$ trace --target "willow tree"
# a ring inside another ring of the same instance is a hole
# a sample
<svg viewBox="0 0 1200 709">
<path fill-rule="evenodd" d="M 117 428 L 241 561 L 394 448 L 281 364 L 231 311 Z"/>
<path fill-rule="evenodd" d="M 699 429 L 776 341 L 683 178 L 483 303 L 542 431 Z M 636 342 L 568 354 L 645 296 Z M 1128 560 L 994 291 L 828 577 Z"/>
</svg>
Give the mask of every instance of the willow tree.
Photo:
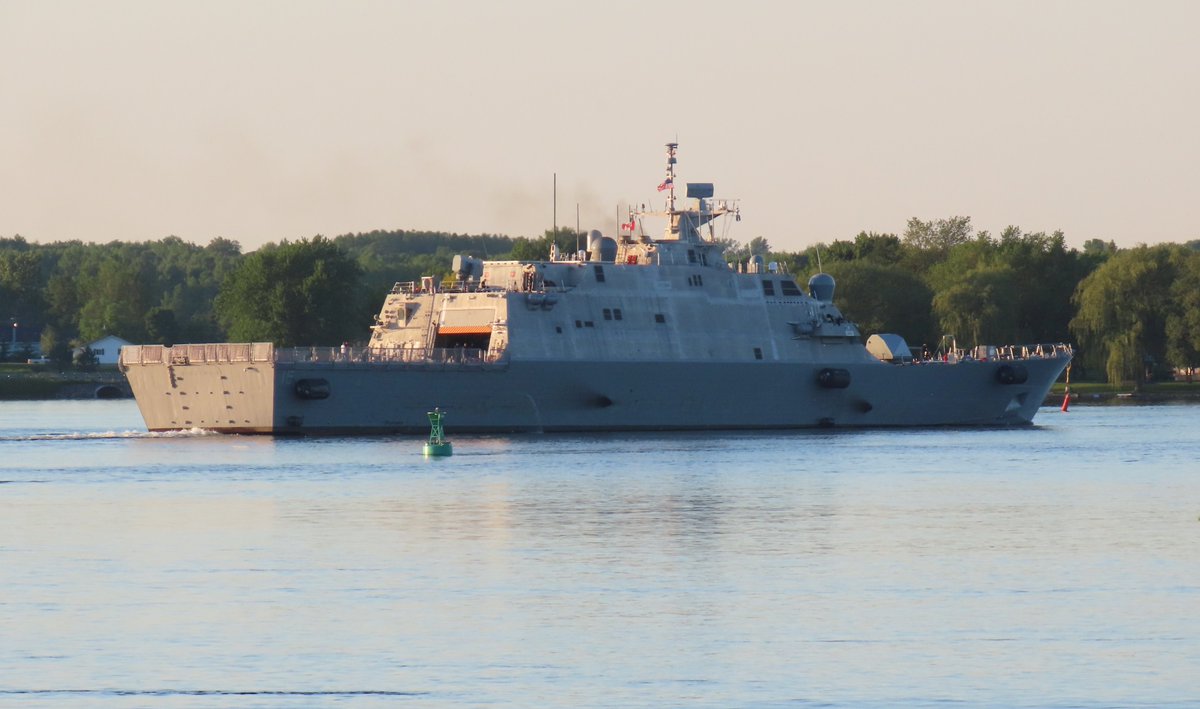
<svg viewBox="0 0 1200 709">
<path fill-rule="evenodd" d="M 1145 245 L 1116 253 L 1079 284 L 1073 297 L 1077 310 L 1070 327 L 1094 362 L 1103 364 L 1109 382 L 1115 384 L 1130 382 L 1140 388 L 1148 362 L 1167 362 L 1166 323 L 1179 312 L 1177 303 L 1171 299 L 1182 248 L 1172 243 L 1150 247 Z"/>
<path fill-rule="evenodd" d="M 932 266 L 924 277 L 934 294 L 932 302 L 933 310 L 944 333 L 955 337 L 959 345 L 1006 344 L 1015 341 L 1016 319 L 1017 273 L 999 260 L 997 246 L 987 233 L 983 232 L 974 238 L 950 247 L 941 261 Z"/>
<path fill-rule="evenodd" d="M 933 309 L 945 333 L 956 335 L 959 345 L 1004 344 L 1015 341 L 1016 319 L 1015 303 L 1018 286 L 1013 270 L 1004 266 L 981 266 L 963 274 L 954 282 L 937 291 L 933 299 Z"/>
<path fill-rule="evenodd" d="M 1171 287 L 1172 301 L 1175 307 L 1166 320 L 1167 357 L 1173 365 L 1191 370 L 1200 367 L 1200 252 L 1194 249 L 1189 241 L 1186 248 L 1173 253 L 1176 269 L 1175 279 Z"/>
</svg>

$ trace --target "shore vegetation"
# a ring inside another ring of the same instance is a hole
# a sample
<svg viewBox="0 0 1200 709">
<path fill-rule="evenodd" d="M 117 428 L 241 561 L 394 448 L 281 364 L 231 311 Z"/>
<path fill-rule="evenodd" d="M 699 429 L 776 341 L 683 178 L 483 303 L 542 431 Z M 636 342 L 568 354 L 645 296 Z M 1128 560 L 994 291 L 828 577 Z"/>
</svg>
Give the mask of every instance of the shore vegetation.
<svg viewBox="0 0 1200 709">
<path fill-rule="evenodd" d="M 836 277 L 838 306 L 866 332 L 898 332 L 916 349 L 1067 342 L 1077 346 L 1072 381 L 1099 381 L 1133 390 L 1173 379 L 1178 372 L 1200 367 L 1200 240 L 1121 249 L 1111 242 L 1091 238 L 1079 249 L 1068 247 L 1063 232 L 1026 231 L 1013 225 L 996 234 L 976 230 L 967 216 L 930 220 L 910 219 L 902 233 L 862 232 L 849 238 L 835 238 L 798 251 L 776 250 L 765 237 L 725 242 L 730 263 L 760 257 L 804 281 L 820 269 Z M 547 258 L 553 245 L 560 253 L 574 253 L 585 237 L 563 227 L 533 237 L 395 230 L 283 241 L 246 253 L 238 242 L 218 237 L 202 246 L 171 236 L 155 241 L 98 244 L 72 241 L 37 244 L 18 236 L 0 238 L 0 317 L 10 328 L 0 340 L 0 362 L 38 361 L 64 370 L 73 367 L 74 351 L 108 334 L 137 343 L 271 341 L 281 345 L 312 345 L 362 341 L 384 295 L 397 282 L 447 276 L 454 253 L 482 258 L 528 260 Z"/>
</svg>

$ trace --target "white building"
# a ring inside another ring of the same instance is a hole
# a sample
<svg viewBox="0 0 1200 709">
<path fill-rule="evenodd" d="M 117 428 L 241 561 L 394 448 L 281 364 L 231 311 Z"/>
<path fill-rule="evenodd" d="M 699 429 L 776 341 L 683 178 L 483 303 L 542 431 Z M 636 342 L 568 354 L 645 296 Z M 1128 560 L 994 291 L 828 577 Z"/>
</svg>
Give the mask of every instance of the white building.
<svg viewBox="0 0 1200 709">
<path fill-rule="evenodd" d="M 119 352 L 121 347 L 133 344 L 117 336 L 109 335 L 89 343 L 85 346 L 90 348 L 95 355 L 99 364 L 115 364 L 118 362 Z M 77 356 L 85 349 L 81 347 L 74 350 L 74 355 Z"/>
</svg>

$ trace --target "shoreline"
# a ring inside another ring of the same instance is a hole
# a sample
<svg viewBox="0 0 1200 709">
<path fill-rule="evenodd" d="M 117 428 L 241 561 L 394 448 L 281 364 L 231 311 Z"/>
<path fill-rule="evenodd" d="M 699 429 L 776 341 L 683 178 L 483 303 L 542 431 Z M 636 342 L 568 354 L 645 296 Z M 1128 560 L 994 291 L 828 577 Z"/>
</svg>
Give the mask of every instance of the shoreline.
<svg viewBox="0 0 1200 709">
<path fill-rule="evenodd" d="M 76 400 L 132 398 L 132 391 L 124 375 L 114 367 L 90 372 L 68 371 L 22 371 L 10 368 L 0 369 L 0 401 Z"/>
<path fill-rule="evenodd" d="M 1071 393 L 1069 405 L 1127 405 L 1165 403 L 1171 402 L 1178 403 L 1200 403 L 1200 391 L 1162 392 L 1155 392 L 1095 392 Z M 1061 406 L 1064 396 L 1063 392 L 1051 392 L 1043 402 L 1042 406 Z"/>
</svg>

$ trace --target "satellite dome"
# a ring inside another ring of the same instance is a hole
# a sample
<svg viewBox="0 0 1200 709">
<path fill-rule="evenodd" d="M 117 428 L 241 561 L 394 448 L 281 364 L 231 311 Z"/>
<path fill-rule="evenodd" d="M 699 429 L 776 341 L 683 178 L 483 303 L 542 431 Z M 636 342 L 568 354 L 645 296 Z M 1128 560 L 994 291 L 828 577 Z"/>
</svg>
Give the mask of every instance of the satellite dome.
<svg viewBox="0 0 1200 709">
<path fill-rule="evenodd" d="M 835 288 L 835 280 L 831 275 L 824 273 L 818 273 L 810 278 L 808 284 L 810 295 L 818 301 L 827 303 L 832 301 Z"/>
</svg>

